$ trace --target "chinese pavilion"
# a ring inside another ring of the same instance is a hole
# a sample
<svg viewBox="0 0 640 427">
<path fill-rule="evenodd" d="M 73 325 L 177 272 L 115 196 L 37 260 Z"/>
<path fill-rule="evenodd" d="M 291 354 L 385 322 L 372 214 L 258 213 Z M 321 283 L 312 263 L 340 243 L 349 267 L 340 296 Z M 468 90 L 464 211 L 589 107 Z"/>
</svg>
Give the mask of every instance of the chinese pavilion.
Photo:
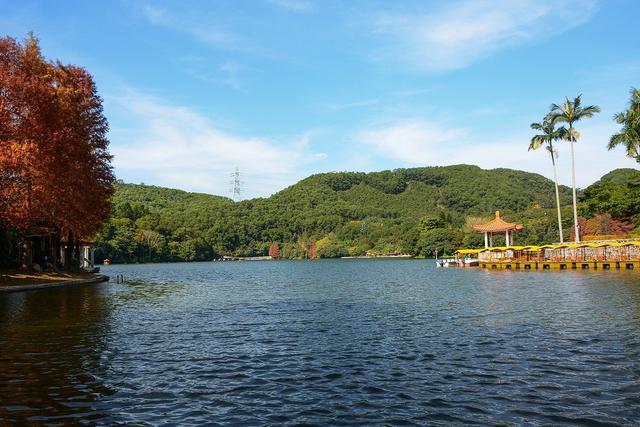
<svg viewBox="0 0 640 427">
<path fill-rule="evenodd" d="M 509 223 L 503 220 L 500 216 L 500 211 L 496 211 L 495 218 L 487 223 L 485 224 L 473 226 L 473 230 L 477 232 L 484 233 L 485 243 L 485 248 L 492 247 L 493 245 L 493 235 L 497 233 L 505 233 L 505 243 L 507 247 L 513 245 L 513 235 L 514 231 L 519 231 L 523 229 L 522 224 L 513 223 Z"/>
</svg>

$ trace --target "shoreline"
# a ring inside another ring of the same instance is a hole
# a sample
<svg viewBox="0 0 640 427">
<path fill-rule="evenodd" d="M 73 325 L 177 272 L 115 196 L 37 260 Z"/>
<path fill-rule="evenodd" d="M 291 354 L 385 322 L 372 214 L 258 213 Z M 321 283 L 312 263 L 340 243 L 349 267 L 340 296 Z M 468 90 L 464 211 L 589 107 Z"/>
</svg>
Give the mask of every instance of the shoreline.
<svg viewBox="0 0 640 427">
<path fill-rule="evenodd" d="M 0 285 L 0 294 L 5 293 L 28 291 L 51 289 L 67 288 L 99 283 L 109 281 L 109 276 L 99 274 L 92 278 L 80 279 L 60 280 L 58 281 L 34 284 Z"/>
<path fill-rule="evenodd" d="M 361 256 L 345 256 L 337 258 L 333 258 L 336 259 L 415 259 L 416 257 L 412 255 L 378 255 L 370 256 L 365 255 Z"/>
</svg>

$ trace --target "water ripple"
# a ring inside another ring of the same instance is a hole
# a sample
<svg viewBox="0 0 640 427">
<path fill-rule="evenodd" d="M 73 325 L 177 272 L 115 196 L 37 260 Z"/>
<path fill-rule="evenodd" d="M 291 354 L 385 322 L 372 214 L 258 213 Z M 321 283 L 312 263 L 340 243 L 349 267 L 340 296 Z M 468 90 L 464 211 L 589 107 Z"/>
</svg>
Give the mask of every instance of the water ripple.
<svg viewBox="0 0 640 427">
<path fill-rule="evenodd" d="M 434 269 L 429 261 L 352 261 L 174 264 L 108 267 L 107 274 L 124 274 L 127 283 L 0 296 L 0 423 L 155 425 L 161 424 L 322 425 L 388 424 L 393 425 L 639 425 L 640 419 L 640 282 L 637 272 L 497 272 L 472 269 Z"/>
</svg>

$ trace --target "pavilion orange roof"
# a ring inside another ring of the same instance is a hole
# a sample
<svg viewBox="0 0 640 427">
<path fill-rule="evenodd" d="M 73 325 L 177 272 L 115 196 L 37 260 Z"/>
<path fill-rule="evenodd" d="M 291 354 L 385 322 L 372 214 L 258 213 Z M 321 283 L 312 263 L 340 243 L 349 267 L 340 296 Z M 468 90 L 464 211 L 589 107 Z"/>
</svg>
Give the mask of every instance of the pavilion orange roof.
<svg viewBox="0 0 640 427">
<path fill-rule="evenodd" d="M 473 230 L 477 232 L 501 232 L 514 230 L 517 231 L 522 230 L 523 228 L 522 224 L 514 223 L 509 223 L 503 220 L 500 216 L 500 211 L 496 211 L 496 217 L 492 220 L 485 224 L 473 226 Z"/>
</svg>

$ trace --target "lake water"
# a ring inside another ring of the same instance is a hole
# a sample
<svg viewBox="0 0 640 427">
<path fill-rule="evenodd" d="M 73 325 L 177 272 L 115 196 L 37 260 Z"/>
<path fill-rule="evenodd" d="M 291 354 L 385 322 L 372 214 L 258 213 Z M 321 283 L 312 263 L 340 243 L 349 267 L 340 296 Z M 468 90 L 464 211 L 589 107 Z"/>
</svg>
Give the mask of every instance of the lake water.
<svg viewBox="0 0 640 427">
<path fill-rule="evenodd" d="M 79 288 L 0 294 L 0 422 L 25 422 L 153 425 L 167 423 L 191 424 L 208 423 L 249 425 L 312 424 L 335 425 L 372 424 L 413 425 L 478 424 L 487 425 L 640 424 L 640 271 L 491 271 L 476 269 L 435 269 L 431 260 L 330 260 L 109 266 L 102 269 L 108 275 L 124 274 L 125 284 L 107 283 Z"/>
</svg>

